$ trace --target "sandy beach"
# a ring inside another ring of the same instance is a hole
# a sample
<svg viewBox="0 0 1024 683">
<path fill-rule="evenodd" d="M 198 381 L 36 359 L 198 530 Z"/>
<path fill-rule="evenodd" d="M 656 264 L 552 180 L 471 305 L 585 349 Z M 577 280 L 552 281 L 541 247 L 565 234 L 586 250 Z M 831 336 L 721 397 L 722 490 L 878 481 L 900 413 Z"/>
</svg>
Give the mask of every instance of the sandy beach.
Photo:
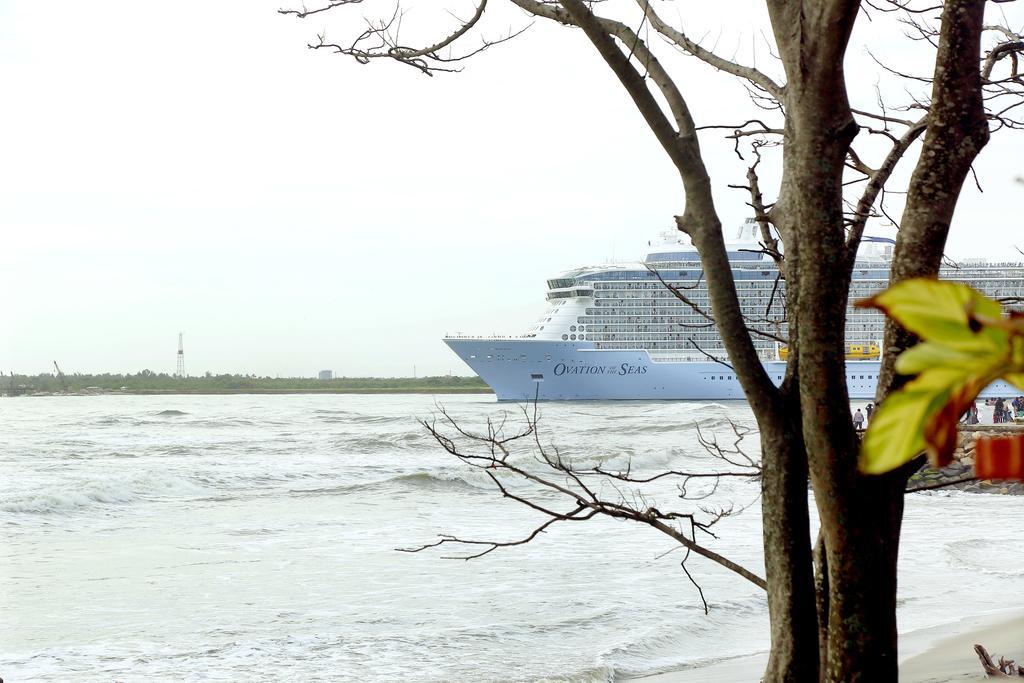
<svg viewBox="0 0 1024 683">
<path fill-rule="evenodd" d="M 996 661 L 1000 655 L 1018 661 L 1024 661 L 1024 611 L 1013 610 L 968 617 L 956 622 L 901 634 L 900 639 L 900 683 L 941 683 L 990 680 L 983 674 L 978 658 L 973 649 L 974 644 L 983 644 Z M 758 681 L 766 661 L 767 653 L 730 659 L 703 667 L 663 673 L 629 680 L 642 681 L 646 683 L 733 683 L 743 681 Z"/>
</svg>

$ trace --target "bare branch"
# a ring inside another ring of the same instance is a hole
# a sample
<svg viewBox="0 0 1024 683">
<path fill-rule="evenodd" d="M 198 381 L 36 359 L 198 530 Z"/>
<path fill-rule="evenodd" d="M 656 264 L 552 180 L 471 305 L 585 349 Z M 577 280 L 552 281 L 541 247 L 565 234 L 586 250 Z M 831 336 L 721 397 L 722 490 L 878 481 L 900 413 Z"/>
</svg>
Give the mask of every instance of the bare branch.
<svg viewBox="0 0 1024 683">
<path fill-rule="evenodd" d="M 332 10 L 340 6 L 360 3 L 364 0 L 331 0 L 325 5 L 311 10 L 304 8 L 300 10 L 280 8 L 277 12 L 283 15 L 294 15 L 301 19 L 311 15 Z"/>
<path fill-rule="evenodd" d="M 696 42 L 687 37 L 682 31 L 676 29 L 664 22 L 651 5 L 650 0 L 636 0 L 653 28 L 664 37 L 687 53 L 692 55 L 717 69 L 744 79 L 766 92 L 778 101 L 782 100 L 784 92 L 784 87 L 774 81 L 765 74 L 754 68 L 741 65 L 723 58 L 702 47 Z"/>
<path fill-rule="evenodd" d="M 760 119 L 750 119 L 739 125 L 717 124 L 698 126 L 694 130 L 727 129 L 731 129 L 737 132 L 744 129 L 748 126 L 756 124 L 762 128 L 758 130 L 751 131 L 752 134 L 757 133 L 774 133 L 783 134 L 782 129 L 774 128 L 770 127 Z"/>
<path fill-rule="evenodd" d="M 479 47 L 461 54 L 442 54 L 478 24 L 485 12 L 488 0 L 480 0 L 472 17 L 465 21 L 460 20 L 459 26 L 452 33 L 430 45 L 418 48 L 401 45 L 399 37 L 402 13 L 398 5 L 389 19 L 367 20 L 367 27 L 349 46 L 327 41 L 326 33 L 318 33 L 317 42 L 307 45 L 311 49 L 327 49 L 335 53 L 353 57 L 358 63 L 367 64 L 376 59 L 388 59 L 411 66 L 429 76 L 437 72 L 452 72 L 460 69 L 442 66 L 442 64 L 462 61 L 480 53 L 491 47 L 508 41 L 520 35 L 528 29 L 529 25 L 497 39 L 483 39 Z M 296 10 L 280 9 L 278 13 L 295 15 L 301 19 L 313 14 L 331 10 L 344 5 L 359 3 L 363 0 L 335 0 L 319 8 L 311 10 L 304 9 Z"/>
<path fill-rule="evenodd" d="M 1001 60 L 1007 57 L 1013 58 L 1017 53 L 1024 52 L 1024 39 L 1017 35 L 1015 39 L 1005 42 L 997 46 L 990 50 L 983 63 L 981 74 L 983 81 L 989 82 L 995 65 Z"/>
<path fill-rule="evenodd" d="M 471 28 L 477 24 L 483 15 L 487 5 L 487 0 L 481 0 L 471 18 L 450 35 L 436 43 L 427 47 L 416 49 L 404 47 L 394 47 L 391 51 L 394 58 L 403 61 L 433 55 L 440 50 L 450 45 L 459 38 L 467 33 Z"/>
<path fill-rule="evenodd" d="M 752 152 L 755 156 L 755 163 L 749 167 L 746 175 L 752 200 L 749 205 L 753 208 L 755 213 L 754 217 L 758 224 L 762 240 L 762 245 L 767 253 L 771 256 L 779 270 L 780 276 L 785 277 L 784 257 L 780 249 L 779 241 L 771 232 L 771 221 L 763 201 L 763 196 L 760 189 L 757 168 L 762 159 L 759 149 L 759 145 L 755 144 L 752 147 Z M 765 316 L 770 309 L 771 303 L 769 303 Z M 776 288 L 778 283 L 778 279 L 776 279 Z"/>
<path fill-rule="evenodd" d="M 472 559 L 481 557 L 498 549 L 526 544 L 559 522 L 584 521 L 599 515 L 639 522 L 652 527 L 673 538 L 688 550 L 722 565 L 761 587 L 765 587 L 763 579 L 697 542 L 696 531 L 714 536 L 711 527 L 733 511 L 731 507 L 718 510 L 700 509 L 707 517 L 699 518 L 693 513 L 658 509 L 639 488 L 629 497 L 613 485 L 619 500 L 604 499 L 586 479 L 599 477 L 602 482 L 616 481 L 640 484 L 656 481 L 664 477 L 636 478 L 628 473 L 606 471 L 599 466 L 577 467 L 561 456 L 556 448 L 549 449 L 542 444 L 537 427 L 536 402 L 532 414 L 523 406 L 524 427 L 506 433 L 508 413 L 503 413 L 499 421 L 487 420 L 485 432 L 471 432 L 456 421 L 440 406 L 436 407 L 443 423 L 455 432 L 454 438 L 444 433 L 435 420 L 421 422 L 435 440 L 448 452 L 469 466 L 482 470 L 501 495 L 543 515 L 547 518 L 522 537 L 508 541 L 469 539 L 447 534 L 441 535 L 439 540 L 419 546 L 399 549 L 405 552 L 417 552 L 446 545 L 457 545 L 479 548 L 463 555 L 447 556 L 453 559 Z M 736 439 L 732 448 L 721 448 L 722 458 L 739 468 L 722 473 L 678 472 L 684 483 L 678 487 L 682 498 L 686 497 L 685 483 L 691 477 L 716 481 L 723 476 L 755 478 L 759 471 L 755 462 L 740 451 L 738 445 L 744 433 L 733 426 Z M 572 504 L 566 511 L 559 511 L 529 493 L 513 490 L 505 481 L 507 477 L 540 487 L 538 491 L 554 493 Z M 539 474 L 511 461 L 512 449 L 516 443 L 530 444 L 537 463 L 550 473 L 565 477 L 563 484 L 556 481 L 549 475 Z M 455 440 L 460 438 L 465 446 L 476 446 L 479 450 L 467 450 Z M 684 522 L 689 530 L 688 534 L 674 524 Z"/>
<path fill-rule="evenodd" d="M 846 245 L 848 262 L 852 264 L 855 260 L 866 224 L 876 200 L 899 162 L 913 143 L 927 129 L 927 115 L 911 124 L 890 150 L 879 169 L 869 174 L 869 180 L 857 204 Z"/>
<path fill-rule="evenodd" d="M 689 580 L 697 589 L 703 605 L 705 615 L 709 614 L 709 607 L 701 587 L 693 577 L 687 568 L 686 563 L 689 558 L 689 548 L 687 552 L 680 564 L 681 567 Z"/>
</svg>

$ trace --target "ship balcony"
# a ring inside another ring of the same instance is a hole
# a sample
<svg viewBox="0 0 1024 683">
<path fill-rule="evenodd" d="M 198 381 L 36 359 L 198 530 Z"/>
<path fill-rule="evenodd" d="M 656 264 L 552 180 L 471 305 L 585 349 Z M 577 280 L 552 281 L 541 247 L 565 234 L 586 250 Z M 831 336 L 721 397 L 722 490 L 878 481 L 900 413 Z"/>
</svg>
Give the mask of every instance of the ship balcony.
<svg viewBox="0 0 1024 683">
<path fill-rule="evenodd" d="M 442 340 L 521 340 L 532 339 L 536 337 L 535 333 L 519 335 L 474 335 L 452 334 L 445 334 Z"/>
<path fill-rule="evenodd" d="M 548 301 L 565 298 L 593 297 L 593 288 L 573 288 L 569 289 L 553 290 L 548 292 L 546 297 Z"/>
</svg>

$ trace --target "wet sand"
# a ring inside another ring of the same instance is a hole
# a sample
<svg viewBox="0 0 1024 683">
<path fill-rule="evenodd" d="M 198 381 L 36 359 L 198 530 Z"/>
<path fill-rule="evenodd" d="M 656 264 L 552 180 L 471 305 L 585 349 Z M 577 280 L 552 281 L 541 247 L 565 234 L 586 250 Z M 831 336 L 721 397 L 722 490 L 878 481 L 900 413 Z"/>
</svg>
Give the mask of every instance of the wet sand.
<svg viewBox="0 0 1024 683">
<path fill-rule="evenodd" d="M 960 621 L 908 633 L 900 635 L 900 683 L 942 683 L 992 680 L 986 678 L 973 648 L 975 644 L 982 644 L 997 662 L 1000 655 L 1024 664 L 1024 611 L 1014 610 L 968 617 Z M 642 681 L 646 683 L 732 683 L 744 681 L 758 682 L 767 660 L 767 652 L 754 655 L 730 659 L 703 667 L 669 672 L 627 680 Z"/>
</svg>

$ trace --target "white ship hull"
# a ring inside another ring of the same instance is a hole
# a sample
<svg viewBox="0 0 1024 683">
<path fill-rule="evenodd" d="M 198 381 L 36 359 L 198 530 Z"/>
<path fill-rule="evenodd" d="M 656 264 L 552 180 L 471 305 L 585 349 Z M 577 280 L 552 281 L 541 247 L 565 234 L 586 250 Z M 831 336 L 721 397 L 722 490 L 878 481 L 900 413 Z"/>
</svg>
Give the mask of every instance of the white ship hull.
<svg viewBox="0 0 1024 683">
<path fill-rule="evenodd" d="M 624 351 L 598 350 L 590 342 L 565 342 L 528 339 L 475 338 L 446 338 L 445 343 L 493 389 L 498 401 L 568 400 L 743 400 L 745 396 L 733 371 L 722 363 L 660 360 L 643 350 Z M 880 362 L 864 360 L 846 362 L 847 382 L 850 398 L 870 401 L 874 399 Z M 982 393 L 982 397 L 1011 396 L 1019 393 L 1004 382 L 995 382 Z M 785 373 L 785 361 L 764 362 L 765 369 L 774 383 L 780 384 Z"/>
<path fill-rule="evenodd" d="M 492 388 L 499 401 L 559 400 L 634 400 L 745 399 L 740 385 L 730 368 L 718 362 L 675 362 L 655 359 L 645 350 L 626 351 L 598 350 L 590 343 L 497 338 L 464 339 L 448 338 L 444 342 Z M 852 361 L 847 364 L 848 382 L 851 398 L 874 398 L 879 363 L 875 361 Z M 785 370 L 785 361 L 765 362 L 765 369 L 776 384 L 781 383 Z"/>
</svg>

